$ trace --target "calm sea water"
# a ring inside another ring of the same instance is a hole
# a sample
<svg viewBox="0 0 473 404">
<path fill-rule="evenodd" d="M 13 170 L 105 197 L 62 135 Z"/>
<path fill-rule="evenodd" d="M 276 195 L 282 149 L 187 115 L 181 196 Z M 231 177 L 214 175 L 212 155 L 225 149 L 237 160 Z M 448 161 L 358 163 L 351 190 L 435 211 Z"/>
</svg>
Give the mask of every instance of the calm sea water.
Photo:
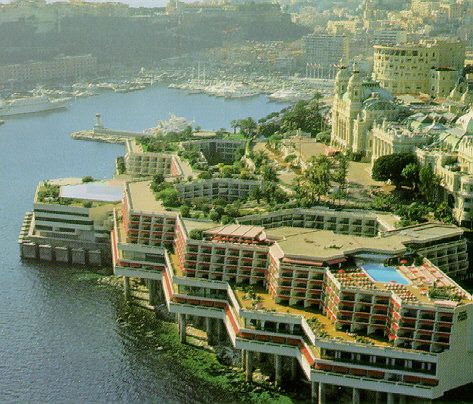
<svg viewBox="0 0 473 404">
<path fill-rule="evenodd" d="M 223 392 L 215 392 L 184 377 L 178 363 L 162 359 L 158 353 L 139 349 L 142 344 L 139 336 L 128 334 L 116 321 L 124 313 L 121 292 L 110 287 L 99 287 L 93 276 L 80 269 L 54 267 L 50 265 L 23 262 L 19 259 L 17 236 L 24 212 L 31 209 L 35 187 L 40 180 L 50 178 L 91 175 L 97 178 L 110 177 L 113 171 L 114 159 L 123 153 L 123 146 L 71 140 L 68 134 L 72 131 L 89 128 L 93 125 L 95 113 L 100 111 L 106 126 L 117 129 L 140 130 L 154 125 L 158 119 L 166 118 L 172 113 L 193 120 L 204 128 L 213 129 L 228 126 L 231 119 L 249 116 L 259 118 L 273 111 L 281 109 L 281 105 L 268 103 L 264 97 L 226 101 L 202 95 L 188 95 L 177 90 L 155 87 L 139 92 L 124 94 L 105 94 L 73 102 L 68 111 L 8 120 L 0 129 L 0 402 L 93 402 L 116 401 L 143 402 L 210 402 L 221 399 Z"/>
</svg>

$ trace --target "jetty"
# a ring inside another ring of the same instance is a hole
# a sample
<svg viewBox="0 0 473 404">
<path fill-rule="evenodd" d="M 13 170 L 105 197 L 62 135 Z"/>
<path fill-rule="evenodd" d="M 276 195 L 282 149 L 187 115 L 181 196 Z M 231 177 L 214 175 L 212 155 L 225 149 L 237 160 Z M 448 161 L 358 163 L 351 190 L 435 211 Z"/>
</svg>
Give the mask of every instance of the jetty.
<svg viewBox="0 0 473 404">
<path fill-rule="evenodd" d="M 125 144 L 127 140 L 134 138 L 147 136 L 144 132 L 139 132 L 123 131 L 111 129 L 104 127 L 101 118 L 101 116 L 98 112 L 96 115 L 96 122 L 92 130 L 87 130 L 77 131 L 71 133 L 71 137 L 76 140 L 84 140 L 91 141 L 108 143 Z"/>
</svg>

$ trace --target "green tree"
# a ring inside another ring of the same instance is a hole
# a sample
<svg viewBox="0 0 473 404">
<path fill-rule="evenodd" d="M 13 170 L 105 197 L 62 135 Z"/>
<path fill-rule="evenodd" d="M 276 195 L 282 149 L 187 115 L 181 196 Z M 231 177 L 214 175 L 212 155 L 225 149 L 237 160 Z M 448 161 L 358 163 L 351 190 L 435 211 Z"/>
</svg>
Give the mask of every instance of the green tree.
<svg viewBox="0 0 473 404">
<path fill-rule="evenodd" d="M 180 208 L 180 213 L 182 217 L 190 217 L 190 213 L 191 209 L 189 205 L 182 205 Z"/>
<path fill-rule="evenodd" d="M 236 134 L 237 128 L 240 128 L 240 121 L 238 120 L 233 120 L 230 122 L 230 126 L 233 130 L 233 133 Z"/>
<path fill-rule="evenodd" d="M 180 200 L 178 191 L 173 187 L 169 187 L 159 192 L 158 196 L 162 201 L 165 206 L 174 207 L 176 207 L 180 205 Z"/>
<path fill-rule="evenodd" d="M 212 173 L 208 170 L 204 171 L 203 171 L 199 173 L 198 178 L 204 179 L 208 179 L 212 178 Z"/>
<path fill-rule="evenodd" d="M 395 213 L 401 217 L 401 225 L 406 226 L 404 225 L 409 225 L 413 224 L 420 223 L 427 221 L 426 217 L 429 212 L 428 207 L 418 202 L 414 202 L 409 205 L 402 205 L 396 209 Z"/>
<path fill-rule="evenodd" d="M 320 112 L 320 96 L 318 93 L 311 101 L 299 101 L 294 106 L 283 113 L 281 124 L 281 130 L 286 131 L 291 131 L 299 129 L 314 136 L 321 132 L 324 126 L 323 118 Z"/>
<path fill-rule="evenodd" d="M 444 223 L 451 224 L 455 223 L 455 219 L 454 218 L 452 209 L 448 204 L 447 202 L 441 202 L 437 207 L 434 212 L 434 218 Z"/>
<path fill-rule="evenodd" d="M 93 180 L 95 179 L 91 176 L 86 176 L 82 178 L 82 183 L 87 183 L 95 181 Z"/>
<path fill-rule="evenodd" d="M 331 135 L 330 131 L 324 131 L 319 133 L 318 133 L 316 137 L 316 141 L 320 143 L 329 144 L 331 140 Z"/>
<path fill-rule="evenodd" d="M 332 160 L 321 154 L 320 156 L 314 156 L 308 161 L 308 165 L 306 169 L 298 179 L 298 183 L 296 190 L 298 197 L 305 200 L 304 204 L 312 205 L 319 202 L 321 197 L 328 194 L 331 186 L 332 176 Z"/>
<path fill-rule="evenodd" d="M 220 221 L 221 215 L 217 210 L 213 209 L 211 209 L 209 213 L 209 219 L 216 222 Z"/>
<path fill-rule="evenodd" d="M 272 165 L 265 165 L 261 167 L 261 174 L 263 178 L 264 181 L 276 182 L 278 181 L 277 172 L 276 168 Z"/>
<path fill-rule="evenodd" d="M 194 229 L 189 232 L 189 236 L 191 239 L 198 240 L 202 240 L 204 235 L 202 230 L 198 229 Z"/>
<path fill-rule="evenodd" d="M 249 198 L 257 201 L 258 205 L 259 204 L 264 195 L 263 194 L 262 189 L 259 187 L 255 187 L 251 189 L 249 194 Z"/>
<path fill-rule="evenodd" d="M 258 125 L 257 134 L 266 138 L 268 138 L 278 132 L 279 132 L 281 128 L 280 125 L 274 122 L 263 122 L 265 123 L 261 123 Z"/>
<path fill-rule="evenodd" d="M 401 174 L 405 181 L 405 184 L 416 190 L 419 182 L 419 166 L 416 161 L 416 163 L 410 163 L 405 166 L 402 171 Z"/>
<path fill-rule="evenodd" d="M 426 164 L 419 171 L 419 190 L 422 195 L 430 204 L 434 205 L 439 203 L 441 195 L 441 182 L 440 178 L 436 175 L 430 165 Z"/>
<path fill-rule="evenodd" d="M 338 153 L 334 158 L 335 162 L 335 167 L 333 175 L 333 180 L 338 184 L 341 191 L 344 192 L 346 187 L 347 182 L 347 178 L 349 166 L 349 160 L 346 155 L 342 153 Z"/>
<path fill-rule="evenodd" d="M 253 118 L 249 117 L 247 118 L 242 119 L 239 123 L 241 132 L 247 137 L 252 137 L 256 133 L 257 125 L 256 121 Z"/>
<path fill-rule="evenodd" d="M 271 203 L 273 200 L 277 187 L 276 183 L 272 181 L 263 181 L 262 184 L 261 188 L 263 196 L 267 203 Z"/>
<path fill-rule="evenodd" d="M 409 153 L 404 153 L 400 154 L 392 154 L 379 157 L 374 163 L 372 171 L 372 179 L 379 181 L 391 181 L 396 187 L 400 187 L 404 183 L 405 179 L 402 174 L 404 168 L 408 165 L 417 163 L 416 156 Z"/>
</svg>

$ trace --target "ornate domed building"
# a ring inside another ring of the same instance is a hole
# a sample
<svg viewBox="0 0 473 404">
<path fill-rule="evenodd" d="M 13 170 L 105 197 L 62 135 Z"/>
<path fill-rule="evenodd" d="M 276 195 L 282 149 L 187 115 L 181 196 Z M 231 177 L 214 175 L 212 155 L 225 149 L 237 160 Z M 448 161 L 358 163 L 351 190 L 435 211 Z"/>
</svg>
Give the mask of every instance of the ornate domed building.
<svg viewBox="0 0 473 404">
<path fill-rule="evenodd" d="M 335 81 L 335 92 L 332 110 L 332 129 L 331 140 L 333 145 L 361 154 L 365 157 L 369 158 L 371 154 L 371 145 L 370 131 L 375 122 L 395 120 L 401 115 L 403 108 L 396 103 L 392 95 L 386 90 L 380 87 L 378 83 L 370 80 L 363 80 L 356 65 L 354 65 L 350 74 L 346 66 L 340 66 Z"/>
</svg>

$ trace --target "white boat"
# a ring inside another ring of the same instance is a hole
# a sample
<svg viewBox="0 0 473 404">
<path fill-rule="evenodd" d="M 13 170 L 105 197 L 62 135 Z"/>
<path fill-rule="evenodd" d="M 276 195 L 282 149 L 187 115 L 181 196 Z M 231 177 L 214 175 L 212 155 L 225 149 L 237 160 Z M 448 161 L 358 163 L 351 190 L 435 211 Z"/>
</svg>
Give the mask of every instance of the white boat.
<svg viewBox="0 0 473 404">
<path fill-rule="evenodd" d="M 192 126 L 192 122 L 182 117 L 179 117 L 175 115 L 171 114 L 169 119 L 165 120 L 161 120 L 158 122 L 156 127 L 145 130 L 148 135 L 154 135 L 158 133 L 167 134 L 172 132 L 177 133 L 181 132 L 185 130 L 190 126 Z"/>
<path fill-rule="evenodd" d="M 269 95 L 268 98 L 269 99 L 273 101 L 284 102 L 296 102 L 302 100 L 308 100 L 312 97 L 310 95 L 303 93 L 297 91 L 292 89 L 281 89 Z"/>
<path fill-rule="evenodd" d="M 36 96 L 16 98 L 7 100 L 0 100 L 0 116 L 7 116 L 27 114 L 50 111 L 67 108 L 69 98 L 51 99 L 44 95 L 40 95 Z"/>
</svg>

